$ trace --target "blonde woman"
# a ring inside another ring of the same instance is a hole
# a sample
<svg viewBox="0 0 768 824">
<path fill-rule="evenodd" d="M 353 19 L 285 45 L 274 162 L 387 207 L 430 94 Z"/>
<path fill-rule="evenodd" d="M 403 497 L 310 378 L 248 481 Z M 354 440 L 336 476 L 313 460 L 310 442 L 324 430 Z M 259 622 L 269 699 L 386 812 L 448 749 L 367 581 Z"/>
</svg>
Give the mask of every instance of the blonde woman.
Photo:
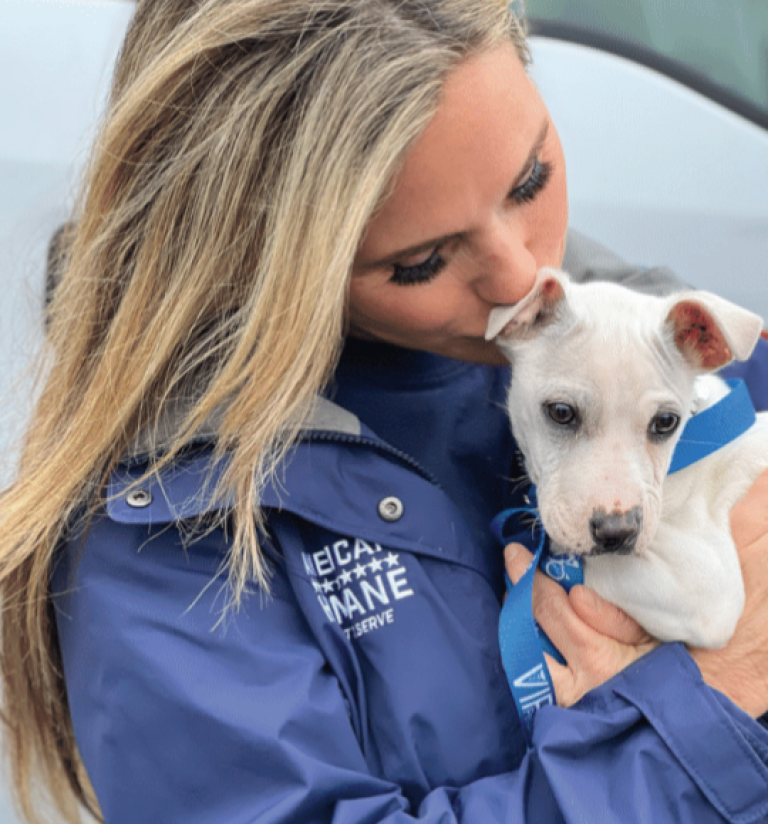
<svg viewBox="0 0 768 824">
<path fill-rule="evenodd" d="M 727 649 L 706 655 L 656 643 L 615 610 L 577 588 L 571 597 L 537 597 L 538 620 L 565 642 L 568 665 L 552 671 L 560 705 L 538 714 L 528 755 L 500 663 L 496 630 L 503 591 L 503 558 L 486 526 L 491 516 L 515 499 L 514 453 L 502 407 L 506 373 L 484 333 L 490 308 L 525 296 L 539 267 L 563 263 L 580 276 L 607 276 L 661 290 L 671 284 L 662 271 L 634 272 L 567 231 L 565 169 L 555 126 L 525 70 L 527 55 L 521 23 L 497 0 L 143 0 L 128 34 L 51 305 L 44 385 L 27 436 L 19 478 L 1 501 L 4 700 L 16 790 L 29 822 L 42 786 L 50 792 L 59 820 L 75 821 L 83 804 L 110 824 L 374 822 L 749 822 L 766 815 L 768 735 L 754 719 L 768 709 L 766 575 L 758 556 L 768 540 L 758 514 L 767 487 L 756 488 L 734 521 L 750 591 L 744 623 Z M 508 554 L 513 578 L 525 559 Z"/>
</svg>

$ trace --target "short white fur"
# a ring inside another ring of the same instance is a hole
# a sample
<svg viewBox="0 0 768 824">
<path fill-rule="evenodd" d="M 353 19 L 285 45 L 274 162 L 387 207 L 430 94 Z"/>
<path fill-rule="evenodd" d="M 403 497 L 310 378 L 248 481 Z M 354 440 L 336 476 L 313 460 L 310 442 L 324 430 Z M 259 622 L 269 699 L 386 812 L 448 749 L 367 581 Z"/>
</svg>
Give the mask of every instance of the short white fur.
<svg viewBox="0 0 768 824">
<path fill-rule="evenodd" d="M 762 322 L 758 316 L 710 293 L 688 291 L 665 298 L 645 295 L 611 283 L 573 284 L 562 271 L 542 269 L 530 294 L 517 305 L 492 310 L 486 338 L 494 339 L 513 364 L 508 407 L 513 432 L 523 454 L 527 473 L 536 486 L 541 518 L 555 550 L 583 555 L 586 584 L 628 613 L 658 639 L 708 647 L 722 647 L 732 635 L 744 606 L 744 587 L 729 524 L 729 512 L 768 464 L 768 414 L 760 414 L 750 431 L 708 457 L 674 474 L 667 475 L 675 445 L 689 417 L 718 400 L 728 390 L 713 372 L 733 359 L 747 360 L 759 338 Z M 671 434 L 665 434 L 676 418 L 680 422 Z"/>
</svg>

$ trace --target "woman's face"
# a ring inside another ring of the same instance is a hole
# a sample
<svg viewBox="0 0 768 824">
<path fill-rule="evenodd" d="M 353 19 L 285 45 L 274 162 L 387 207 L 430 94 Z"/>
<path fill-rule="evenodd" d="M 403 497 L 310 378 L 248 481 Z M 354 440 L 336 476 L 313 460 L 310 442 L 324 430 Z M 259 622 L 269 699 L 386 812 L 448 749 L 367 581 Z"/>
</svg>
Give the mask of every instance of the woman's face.
<svg viewBox="0 0 768 824">
<path fill-rule="evenodd" d="M 407 157 L 392 194 L 372 220 L 356 255 L 350 286 L 348 328 L 351 335 L 478 362 L 497 363 L 504 361 L 494 344 L 484 340 L 489 313 L 494 306 L 517 303 L 532 287 L 538 268 L 561 265 L 568 217 L 564 159 L 558 136 L 544 104 L 511 45 L 505 45 L 467 60 L 446 80 L 443 97 L 436 114 Z"/>
</svg>

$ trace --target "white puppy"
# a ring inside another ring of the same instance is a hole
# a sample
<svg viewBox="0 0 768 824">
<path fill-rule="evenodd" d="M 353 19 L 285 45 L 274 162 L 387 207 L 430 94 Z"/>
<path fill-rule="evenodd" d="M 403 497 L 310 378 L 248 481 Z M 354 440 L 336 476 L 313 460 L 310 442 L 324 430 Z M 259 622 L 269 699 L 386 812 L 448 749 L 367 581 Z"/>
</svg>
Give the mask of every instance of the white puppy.
<svg viewBox="0 0 768 824">
<path fill-rule="evenodd" d="M 513 365 L 508 405 L 512 428 L 537 494 L 542 522 L 556 552 L 582 555 L 586 584 L 630 614 L 656 638 L 710 647 L 724 646 L 733 633 L 744 604 L 743 580 L 729 525 L 729 512 L 768 464 L 768 414 L 763 414 L 743 436 L 687 468 L 667 476 L 675 446 L 689 418 L 728 393 L 724 382 L 709 373 L 734 359 L 745 360 L 758 342 L 761 318 L 708 292 L 683 292 L 667 298 L 647 296 L 610 283 L 573 284 L 563 272 L 542 269 L 530 294 L 517 305 L 492 310 L 486 338 L 495 339 Z"/>
</svg>

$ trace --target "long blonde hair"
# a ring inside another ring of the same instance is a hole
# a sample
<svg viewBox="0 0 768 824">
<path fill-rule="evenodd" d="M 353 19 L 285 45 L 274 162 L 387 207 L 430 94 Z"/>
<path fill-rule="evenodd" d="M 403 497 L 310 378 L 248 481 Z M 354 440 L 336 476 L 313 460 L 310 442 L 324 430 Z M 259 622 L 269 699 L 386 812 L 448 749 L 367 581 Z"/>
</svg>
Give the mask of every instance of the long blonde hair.
<svg viewBox="0 0 768 824">
<path fill-rule="evenodd" d="M 99 505 L 105 479 L 140 432 L 152 432 L 171 408 L 185 410 L 171 441 L 152 466 L 153 472 L 172 459 L 213 411 L 224 409 L 216 449 L 229 455 L 229 469 L 219 490 L 234 496 L 234 527 L 228 561 L 233 604 L 252 578 L 265 585 L 267 573 L 259 548 L 261 519 L 255 495 L 292 442 L 335 366 L 343 335 L 346 296 L 352 261 L 369 220 L 387 193 L 407 151 L 434 114 L 446 75 L 470 54 L 509 41 L 526 61 L 524 31 L 504 0 L 145 0 L 139 3 L 118 62 L 108 112 L 93 151 L 50 312 L 43 388 L 26 436 L 18 478 L 0 500 L 0 581 L 3 606 L 2 659 L 7 737 L 19 805 L 28 821 L 39 821 L 32 802 L 39 777 L 65 820 L 78 821 L 80 804 L 99 811 L 76 751 L 48 587 L 53 554 L 69 523 Z"/>
</svg>

